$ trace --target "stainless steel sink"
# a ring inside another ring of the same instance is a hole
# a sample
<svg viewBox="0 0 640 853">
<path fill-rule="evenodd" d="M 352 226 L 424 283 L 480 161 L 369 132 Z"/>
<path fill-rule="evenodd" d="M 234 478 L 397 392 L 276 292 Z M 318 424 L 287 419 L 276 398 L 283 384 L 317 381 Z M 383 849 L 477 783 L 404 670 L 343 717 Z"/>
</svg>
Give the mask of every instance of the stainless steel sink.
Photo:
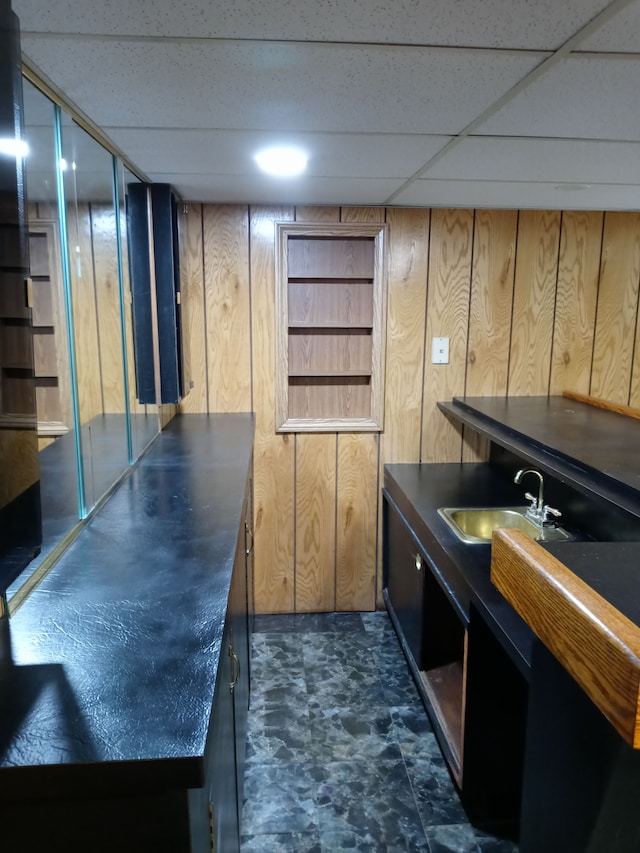
<svg viewBox="0 0 640 853">
<path fill-rule="evenodd" d="M 466 543 L 486 543 L 491 541 L 493 531 L 498 528 L 516 528 L 525 532 L 534 539 L 544 541 L 558 541 L 569 540 L 573 538 L 567 531 L 559 527 L 547 527 L 541 528 L 525 516 L 528 507 L 483 507 L 479 508 L 461 507 L 437 509 L 439 513 L 459 539 Z"/>
</svg>

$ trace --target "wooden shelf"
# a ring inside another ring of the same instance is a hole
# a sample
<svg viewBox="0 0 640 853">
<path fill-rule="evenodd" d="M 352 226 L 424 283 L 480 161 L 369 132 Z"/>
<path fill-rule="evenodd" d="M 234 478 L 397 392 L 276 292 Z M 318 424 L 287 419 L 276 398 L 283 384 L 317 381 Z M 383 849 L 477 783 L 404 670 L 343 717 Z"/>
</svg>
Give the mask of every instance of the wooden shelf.
<svg viewBox="0 0 640 853">
<path fill-rule="evenodd" d="M 464 721 L 464 671 L 462 662 L 454 661 L 445 665 L 425 671 L 420 671 L 420 676 L 441 730 L 449 746 L 453 760 L 451 768 L 458 784 L 461 785 L 462 777 L 462 760 Z"/>
<path fill-rule="evenodd" d="M 382 429 L 384 358 L 384 301 L 386 293 L 386 269 L 384 257 L 385 225 L 278 223 L 277 228 L 277 270 L 276 309 L 278 321 L 277 431 L 323 431 L 330 423 L 332 431 L 368 431 Z"/>
</svg>

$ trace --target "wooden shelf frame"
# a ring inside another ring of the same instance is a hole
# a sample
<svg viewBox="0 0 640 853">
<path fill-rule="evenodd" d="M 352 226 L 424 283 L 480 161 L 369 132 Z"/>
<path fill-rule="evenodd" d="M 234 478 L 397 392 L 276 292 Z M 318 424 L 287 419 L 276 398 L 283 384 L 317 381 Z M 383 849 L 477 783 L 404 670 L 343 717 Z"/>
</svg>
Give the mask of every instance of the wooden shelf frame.
<svg viewBox="0 0 640 853">
<path fill-rule="evenodd" d="M 276 226 L 276 381 L 276 428 L 278 432 L 374 432 L 383 430 L 387 271 L 385 250 L 387 226 L 383 224 L 278 222 Z M 358 241 L 369 244 L 367 251 L 371 259 L 368 267 L 364 269 L 362 257 L 355 257 L 353 265 L 313 268 L 314 258 L 310 258 L 310 268 L 301 273 L 299 262 L 289 271 L 289 240 L 297 241 L 296 248 L 306 239 L 314 250 L 314 241 L 338 248 L 343 240 L 351 246 Z M 345 363 L 326 370 L 326 365 L 313 365 L 311 350 L 308 369 L 296 364 L 290 366 L 290 337 L 297 335 L 311 335 L 329 333 L 344 338 Z M 352 362 L 354 338 L 364 333 L 370 335 L 370 354 L 366 365 Z M 303 310 L 290 304 L 290 286 L 308 290 L 309 305 Z M 327 304 L 318 311 L 323 286 L 327 288 Z M 329 392 L 332 379 L 336 382 L 334 399 Z M 354 379 L 354 388 L 346 387 L 345 380 Z M 370 298 L 370 309 L 364 308 L 362 300 Z M 309 380 L 308 387 L 302 387 L 306 376 Z"/>
</svg>

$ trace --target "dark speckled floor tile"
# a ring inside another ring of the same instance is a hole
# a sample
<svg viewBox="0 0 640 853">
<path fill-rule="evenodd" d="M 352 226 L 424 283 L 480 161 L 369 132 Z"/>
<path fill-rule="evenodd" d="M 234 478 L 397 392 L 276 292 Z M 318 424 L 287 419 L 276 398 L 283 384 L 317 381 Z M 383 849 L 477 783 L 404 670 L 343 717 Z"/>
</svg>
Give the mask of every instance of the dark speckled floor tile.
<svg viewBox="0 0 640 853">
<path fill-rule="evenodd" d="M 357 836 L 361 841 L 375 845 L 378 850 L 397 850 L 428 851 L 428 845 L 403 761 L 358 761 L 334 762 L 322 768 L 323 779 L 317 791 L 319 822 L 321 833 L 334 832 L 351 833 Z"/>
<path fill-rule="evenodd" d="M 431 853 L 517 853 L 518 847 L 512 842 L 493 837 L 476 830 L 468 824 L 461 824 L 428 828 L 427 832 Z"/>
<path fill-rule="evenodd" d="M 242 853 L 323 853 L 324 848 L 322 847 L 318 833 L 280 833 L 256 835 L 243 835 L 242 840 Z"/>
<path fill-rule="evenodd" d="M 285 833 L 308 833 L 318 830 L 318 811 L 316 803 L 316 782 L 314 778 L 314 765 L 309 762 L 295 762 L 284 764 L 271 762 L 264 764 L 248 764 L 245 771 L 243 820 L 242 835 L 252 836 Z"/>
<path fill-rule="evenodd" d="M 249 714 L 242 853 L 334 853 L 345 849 L 357 853 L 518 853 L 514 844 L 483 834 L 469 825 L 389 618 L 385 612 L 357 614 L 313 614 L 257 617 L 252 642 L 252 689 Z"/>
</svg>

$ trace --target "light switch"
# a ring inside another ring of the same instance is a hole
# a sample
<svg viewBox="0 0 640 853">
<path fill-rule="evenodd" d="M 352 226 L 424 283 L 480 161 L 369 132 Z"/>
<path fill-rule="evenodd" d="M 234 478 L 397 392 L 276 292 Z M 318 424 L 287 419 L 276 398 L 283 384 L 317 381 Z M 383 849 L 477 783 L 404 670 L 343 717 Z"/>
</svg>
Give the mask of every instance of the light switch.
<svg viewBox="0 0 640 853">
<path fill-rule="evenodd" d="M 432 364 L 447 364 L 449 361 L 449 337 L 434 337 L 432 340 Z"/>
</svg>

